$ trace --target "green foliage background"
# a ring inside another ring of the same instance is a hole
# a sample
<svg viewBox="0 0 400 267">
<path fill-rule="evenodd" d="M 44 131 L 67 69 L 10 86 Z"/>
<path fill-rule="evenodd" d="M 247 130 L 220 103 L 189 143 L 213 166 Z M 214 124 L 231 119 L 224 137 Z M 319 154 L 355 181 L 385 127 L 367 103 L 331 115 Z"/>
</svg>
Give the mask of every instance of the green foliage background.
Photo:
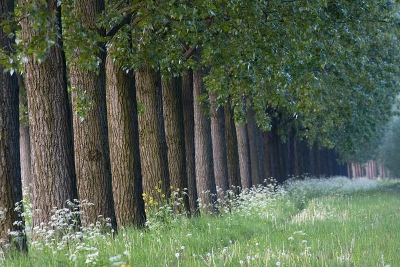
<svg viewBox="0 0 400 267">
<path fill-rule="evenodd" d="M 197 68 L 200 63 L 209 70 L 206 79 L 207 90 L 218 92 L 218 102 L 224 106 L 231 97 L 237 123 L 243 122 L 246 109 L 251 106 L 255 110 L 258 126 L 267 131 L 274 127 L 284 138 L 288 132 L 295 131 L 299 138 L 306 137 L 310 144 L 316 141 L 327 147 L 334 147 L 341 155 L 343 159 L 364 161 L 363 155 L 367 144 L 376 140 L 382 135 L 382 127 L 391 117 L 391 107 L 399 91 L 398 80 L 400 47 L 398 43 L 399 27 L 399 2 L 391 0 L 351 0 L 332 1 L 324 0 L 290 1 L 265 0 L 245 1 L 212 0 L 204 1 L 120 1 L 112 0 L 106 1 L 106 11 L 98 17 L 97 23 L 101 30 L 95 30 L 80 22 L 79 18 L 83 14 L 73 14 L 73 0 L 58 1 L 62 12 L 62 25 L 57 25 L 56 16 L 39 7 L 46 5 L 46 1 L 21 2 L 17 4 L 15 17 L 2 24 L 16 40 L 15 55 L 8 55 L 0 49 L 0 63 L 9 70 L 22 72 L 21 64 L 29 55 L 42 62 L 57 38 L 62 38 L 68 64 L 73 64 L 85 69 L 95 70 L 99 66 L 98 49 L 109 50 L 113 58 L 127 69 L 135 70 L 145 62 L 166 76 L 179 76 L 184 68 Z M 19 20 L 29 18 L 32 36 L 28 42 L 21 43 Z M 190 52 L 200 48 L 202 52 L 201 57 Z M 57 33 L 62 26 L 62 37 Z M 85 100 L 84 92 L 79 92 Z"/>
</svg>

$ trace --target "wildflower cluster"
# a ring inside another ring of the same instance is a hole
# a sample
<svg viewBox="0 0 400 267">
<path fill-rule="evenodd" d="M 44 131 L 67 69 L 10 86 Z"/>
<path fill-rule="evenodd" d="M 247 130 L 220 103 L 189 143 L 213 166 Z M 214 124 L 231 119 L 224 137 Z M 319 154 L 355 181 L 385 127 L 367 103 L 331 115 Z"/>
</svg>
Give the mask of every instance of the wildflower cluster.
<svg viewBox="0 0 400 267">
<path fill-rule="evenodd" d="M 303 180 L 298 180 L 292 179 L 288 180 L 285 184 L 285 189 L 290 195 L 295 196 L 295 195 L 305 197 L 311 198 L 314 196 L 322 196 L 331 195 L 333 192 L 337 195 L 349 194 L 360 191 L 366 191 L 376 189 L 380 186 L 377 180 L 372 180 L 365 178 L 358 178 L 353 180 L 342 176 L 332 177 L 328 179 L 306 178 Z"/>
<path fill-rule="evenodd" d="M 386 266 L 390 263 L 396 262 L 393 244 L 381 249 L 388 242 L 400 238 L 396 231 L 386 232 L 396 221 L 400 221 L 397 214 L 392 213 L 384 219 L 394 218 L 385 225 L 379 212 L 385 209 L 373 212 L 361 205 L 378 193 L 378 189 L 371 194 L 357 193 L 379 188 L 379 182 L 364 179 L 354 180 L 340 177 L 330 179 L 305 179 L 301 181 L 292 180 L 282 187 L 273 182 L 247 189 L 233 188 L 225 193 L 219 188 L 214 198 L 212 216 L 207 216 L 211 210 L 202 205 L 200 200 L 200 207 L 207 210 L 200 217 L 188 218 L 184 207 L 186 191 L 172 188 L 168 196 L 163 196 L 160 189 L 159 195 L 143 195 L 147 210 L 147 231 L 127 228 L 121 228 L 118 235 L 113 236 L 111 231 L 103 231 L 109 227 L 109 222 L 101 217 L 95 224 L 87 224 L 84 211 L 91 207 L 90 203 L 73 201 L 68 203 L 66 208 L 54 209 L 50 222 L 28 230 L 31 255 L 40 254 L 50 260 L 40 260 L 41 266 L 67 265 L 74 266 L 159 266 L 320 266 L 348 265 L 377 266 L 376 261 L 366 261 L 366 255 L 373 252 L 370 233 L 380 242 L 374 257 L 379 260 L 380 266 Z M 9 261 L 0 253 L 0 265 Z M 300 209 L 297 204 L 300 199 L 304 205 Z M 378 228 L 386 229 L 382 234 L 377 233 Z M 8 265 L 4 266 L 26 266 L 20 264 Z M 359 197 L 365 197 L 360 201 L 354 201 Z M 384 234 L 385 240 L 379 240 Z M 374 198 L 375 203 L 381 198 Z"/>
<path fill-rule="evenodd" d="M 86 201 L 79 202 L 77 199 L 66 203 L 66 207 L 60 209 L 54 208 L 49 222 L 41 224 L 32 228 L 30 232 L 30 238 L 32 239 L 31 246 L 37 250 L 48 251 L 54 255 L 59 255 L 62 257 L 67 257 L 70 262 L 84 261 L 87 264 L 97 265 L 100 250 L 94 244 L 99 240 L 103 240 L 111 235 L 111 224 L 109 219 L 104 219 L 99 215 L 99 220 L 94 223 L 89 223 L 85 221 L 85 217 L 84 210 L 90 208 L 93 204 Z"/>
<path fill-rule="evenodd" d="M 171 192 L 169 197 L 166 197 L 165 194 L 161 193 L 161 188 L 157 187 L 155 192 L 153 189 L 153 195 L 149 196 L 145 193 L 143 193 L 143 199 L 145 202 L 147 217 L 146 225 L 148 228 L 153 230 L 168 227 L 180 220 L 186 220 L 187 215 L 186 206 L 185 208 L 184 198 L 188 196 L 187 192 L 187 188 L 182 189 L 170 187 Z"/>
<path fill-rule="evenodd" d="M 232 212 L 243 216 L 255 215 L 263 219 L 274 219 L 276 210 L 280 200 L 285 196 L 285 192 L 282 187 L 277 187 L 275 181 L 265 186 L 263 185 L 254 186 L 251 188 L 242 190 L 240 194 L 233 199 L 232 208 Z"/>
</svg>

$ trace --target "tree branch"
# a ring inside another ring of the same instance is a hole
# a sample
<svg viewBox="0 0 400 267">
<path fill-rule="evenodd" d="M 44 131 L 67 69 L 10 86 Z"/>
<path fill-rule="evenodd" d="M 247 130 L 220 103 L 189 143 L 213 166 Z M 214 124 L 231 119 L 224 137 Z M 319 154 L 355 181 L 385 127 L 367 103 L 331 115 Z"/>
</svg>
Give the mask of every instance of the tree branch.
<svg viewBox="0 0 400 267">
<path fill-rule="evenodd" d="M 130 23 L 132 16 L 136 13 L 134 12 L 129 12 L 121 21 L 121 22 L 115 25 L 106 33 L 106 37 L 111 37 L 111 38 L 124 26 Z"/>
<path fill-rule="evenodd" d="M 121 0 L 121 1 L 117 3 L 114 7 L 114 9 L 116 9 L 120 7 L 126 0 Z"/>
<path fill-rule="evenodd" d="M 196 51 L 198 44 L 196 44 L 196 45 L 192 47 L 187 50 L 186 51 L 183 56 L 185 60 L 189 59 Z M 214 17 L 209 17 L 211 18 L 207 19 L 206 28 L 207 30 L 210 27 L 214 19 Z"/>
<path fill-rule="evenodd" d="M 192 47 L 185 52 L 183 56 L 185 60 L 186 60 L 192 56 L 196 51 L 197 47 L 197 45 L 193 46 L 195 47 Z"/>
</svg>

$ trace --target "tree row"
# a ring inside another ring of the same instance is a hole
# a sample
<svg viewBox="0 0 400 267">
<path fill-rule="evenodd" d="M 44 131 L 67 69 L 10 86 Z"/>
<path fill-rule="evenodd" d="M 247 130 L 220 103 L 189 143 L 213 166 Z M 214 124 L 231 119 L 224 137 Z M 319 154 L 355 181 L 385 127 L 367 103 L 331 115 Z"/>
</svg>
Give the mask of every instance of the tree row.
<svg viewBox="0 0 400 267">
<path fill-rule="evenodd" d="M 202 1 L 24 1 L 2 0 L 0 17 L 1 117 L 0 153 L 1 159 L 1 236 L 3 240 L 10 240 L 8 229 L 19 231 L 23 224 L 13 225 L 21 214 L 14 211 L 14 205 L 22 199 L 19 140 L 19 89 L 26 93 L 30 154 L 33 214 L 32 228 L 48 222 L 54 208 L 70 208 L 67 200 L 87 201 L 93 204 L 83 207 L 86 221 L 95 223 L 99 215 L 108 218 L 112 228 L 131 225 L 142 228 L 146 222 L 145 201 L 178 201 L 189 215 L 210 211 L 215 213 L 218 194 L 230 190 L 234 194 L 245 188 L 269 182 L 274 179 L 281 183 L 290 177 L 306 174 L 318 176 L 345 175 L 347 170 L 341 162 L 355 156 L 365 143 L 378 136 L 382 127 L 381 122 L 388 120 L 397 91 L 396 62 L 398 55 L 395 13 L 397 6 L 389 1 L 369 3 L 358 1 Z"/>
</svg>

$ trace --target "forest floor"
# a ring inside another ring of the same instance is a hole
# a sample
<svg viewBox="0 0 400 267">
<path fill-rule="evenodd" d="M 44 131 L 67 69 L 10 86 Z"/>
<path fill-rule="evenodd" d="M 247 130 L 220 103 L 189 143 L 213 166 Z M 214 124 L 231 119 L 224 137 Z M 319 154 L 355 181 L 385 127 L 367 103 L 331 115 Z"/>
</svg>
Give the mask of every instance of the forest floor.
<svg viewBox="0 0 400 267">
<path fill-rule="evenodd" d="M 400 266 L 400 183 L 396 181 L 384 181 L 361 179 L 352 180 L 342 177 L 336 177 L 328 179 L 316 179 L 292 180 L 282 187 L 255 187 L 250 190 L 245 190 L 237 197 L 228 196 L 218 201 L 219 214 L 190 218 L 173 212 L 174 208 L 168 205 L 161 206 L 148 205 L 148 217 L 147 230 L 136 230 L 132 228 L 120 229 L 118 235 L 113 239 L 111 232 L 105 233 L 100 230 L 101 224 L 84 226 L 79 233 L 73 231 L 65 224 L 68 214 L 59 212 L 52 223 L 40 231 L 36 230 L 35 241 L 29 241 L 29 252 L 27 256 L 13 255 L 9 257 L 0 254 L 0 266 L 118 266 L 122 267 L 147 266 L 327 266 Z M 56 232 L 63 232 L 63 237 Z"/>
</svg>

